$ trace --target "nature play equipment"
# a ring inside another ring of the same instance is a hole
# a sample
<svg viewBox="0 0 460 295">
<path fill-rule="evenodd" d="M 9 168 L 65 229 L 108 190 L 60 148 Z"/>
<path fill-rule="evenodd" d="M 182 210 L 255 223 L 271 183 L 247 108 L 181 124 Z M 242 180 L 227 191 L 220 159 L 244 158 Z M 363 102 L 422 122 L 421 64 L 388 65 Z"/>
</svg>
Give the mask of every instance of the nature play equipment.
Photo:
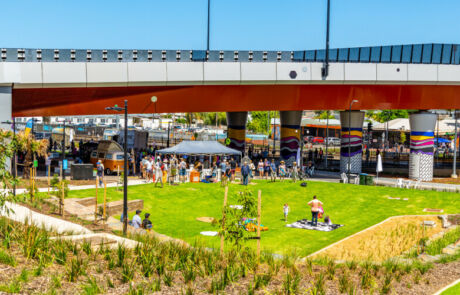
<svg viewBox="0 0 460 295">
<path fill-rule="evenodd" d="M 258 225 L 256 219 L 247 218 L 243 218 L 242 223 L 241 221 L 241 226 L 243 226 L 246 231 L 253 232 L 257 231 L 258 226 L 259 227 L 261 231 L 268 231 L 268 227 L 261 225 L 263 224 Z"/>
</svg>

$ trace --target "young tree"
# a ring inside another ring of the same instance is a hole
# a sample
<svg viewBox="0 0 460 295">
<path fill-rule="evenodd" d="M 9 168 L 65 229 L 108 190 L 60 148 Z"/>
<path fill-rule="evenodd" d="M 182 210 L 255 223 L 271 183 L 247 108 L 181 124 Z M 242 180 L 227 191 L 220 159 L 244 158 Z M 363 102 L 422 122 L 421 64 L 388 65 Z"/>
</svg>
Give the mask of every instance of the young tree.
<svg viewBox="0 0 460 295">
<path fill-rule="evenodd" d="M 10 171 L 11 167 L 10 163 L 16 149 L 16 142 L 12 132 L 0 129 L 0 181 L 1 185 L 0 198 L 0 211 L 3 211 L 5 209 L 6 213 L 9 213 L 5 206 L 6 202 L 12 202 L 16 200 L 10 190 L 16 182 L 16 180 L 13 176 Z"/>
</svg>

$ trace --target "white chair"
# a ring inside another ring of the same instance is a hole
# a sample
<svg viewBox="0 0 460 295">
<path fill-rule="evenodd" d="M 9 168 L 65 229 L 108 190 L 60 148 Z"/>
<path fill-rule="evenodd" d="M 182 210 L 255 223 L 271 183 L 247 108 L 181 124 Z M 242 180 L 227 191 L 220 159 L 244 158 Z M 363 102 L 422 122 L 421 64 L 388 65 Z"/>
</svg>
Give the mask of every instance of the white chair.
<svg viewBox="0 0 460 295">
<path fill-rule="evenodd" d="M 402 178 L 398 178 L 396 183 L 396 187 L 399 188 L 403 188 L 404 186 L 403 180 Z"/>
<path fill-rule="evenodd" d="M 342 183 L 348 183 L 348 178 L 346 174 L 344 173 L 342 173 L 341 176 Z"/>
<path fill-rule="evenodd" d="M 359 185 L 360 180 L 359 176 L 355 176 L 353 180 L 353 183 L 357 185 Z"/>
</svg>

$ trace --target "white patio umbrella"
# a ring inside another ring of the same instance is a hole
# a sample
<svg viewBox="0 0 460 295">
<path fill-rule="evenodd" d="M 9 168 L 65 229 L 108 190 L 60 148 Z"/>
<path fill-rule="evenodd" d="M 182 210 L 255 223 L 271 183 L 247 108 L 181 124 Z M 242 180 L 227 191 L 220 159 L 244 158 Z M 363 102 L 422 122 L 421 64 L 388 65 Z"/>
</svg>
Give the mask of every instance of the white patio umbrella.
<svg viewBox="0 0 460 295">
<path fill-rule="evenodd" d="M 377 177 L 378 179 L 378 173 L 383 171 L 382 159 L 380 153 L 377 158 L 377 168 L 376 166 Z"/>
</svg>

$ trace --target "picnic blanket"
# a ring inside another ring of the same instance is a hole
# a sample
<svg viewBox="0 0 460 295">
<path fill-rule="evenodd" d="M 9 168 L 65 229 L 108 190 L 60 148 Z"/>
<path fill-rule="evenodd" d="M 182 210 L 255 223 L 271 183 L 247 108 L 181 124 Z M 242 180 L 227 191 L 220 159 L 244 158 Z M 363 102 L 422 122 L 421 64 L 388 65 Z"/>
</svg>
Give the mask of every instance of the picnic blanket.
<svg viewBox="0 0 460 295">
<path fill-rule="evenodd" d="M 286 227 L 303 229 L 312 230 L 316 230 L 320 231 L 329 232 L 341 227 L 345 225 L 337 224 L 328 225 L 322 222 L 318 222 L 316 226 L 312 226 L 312 222 L 306 219 L 302 219 L 295 222 L 291 224 L 287 224 Z"/>
</svg>

